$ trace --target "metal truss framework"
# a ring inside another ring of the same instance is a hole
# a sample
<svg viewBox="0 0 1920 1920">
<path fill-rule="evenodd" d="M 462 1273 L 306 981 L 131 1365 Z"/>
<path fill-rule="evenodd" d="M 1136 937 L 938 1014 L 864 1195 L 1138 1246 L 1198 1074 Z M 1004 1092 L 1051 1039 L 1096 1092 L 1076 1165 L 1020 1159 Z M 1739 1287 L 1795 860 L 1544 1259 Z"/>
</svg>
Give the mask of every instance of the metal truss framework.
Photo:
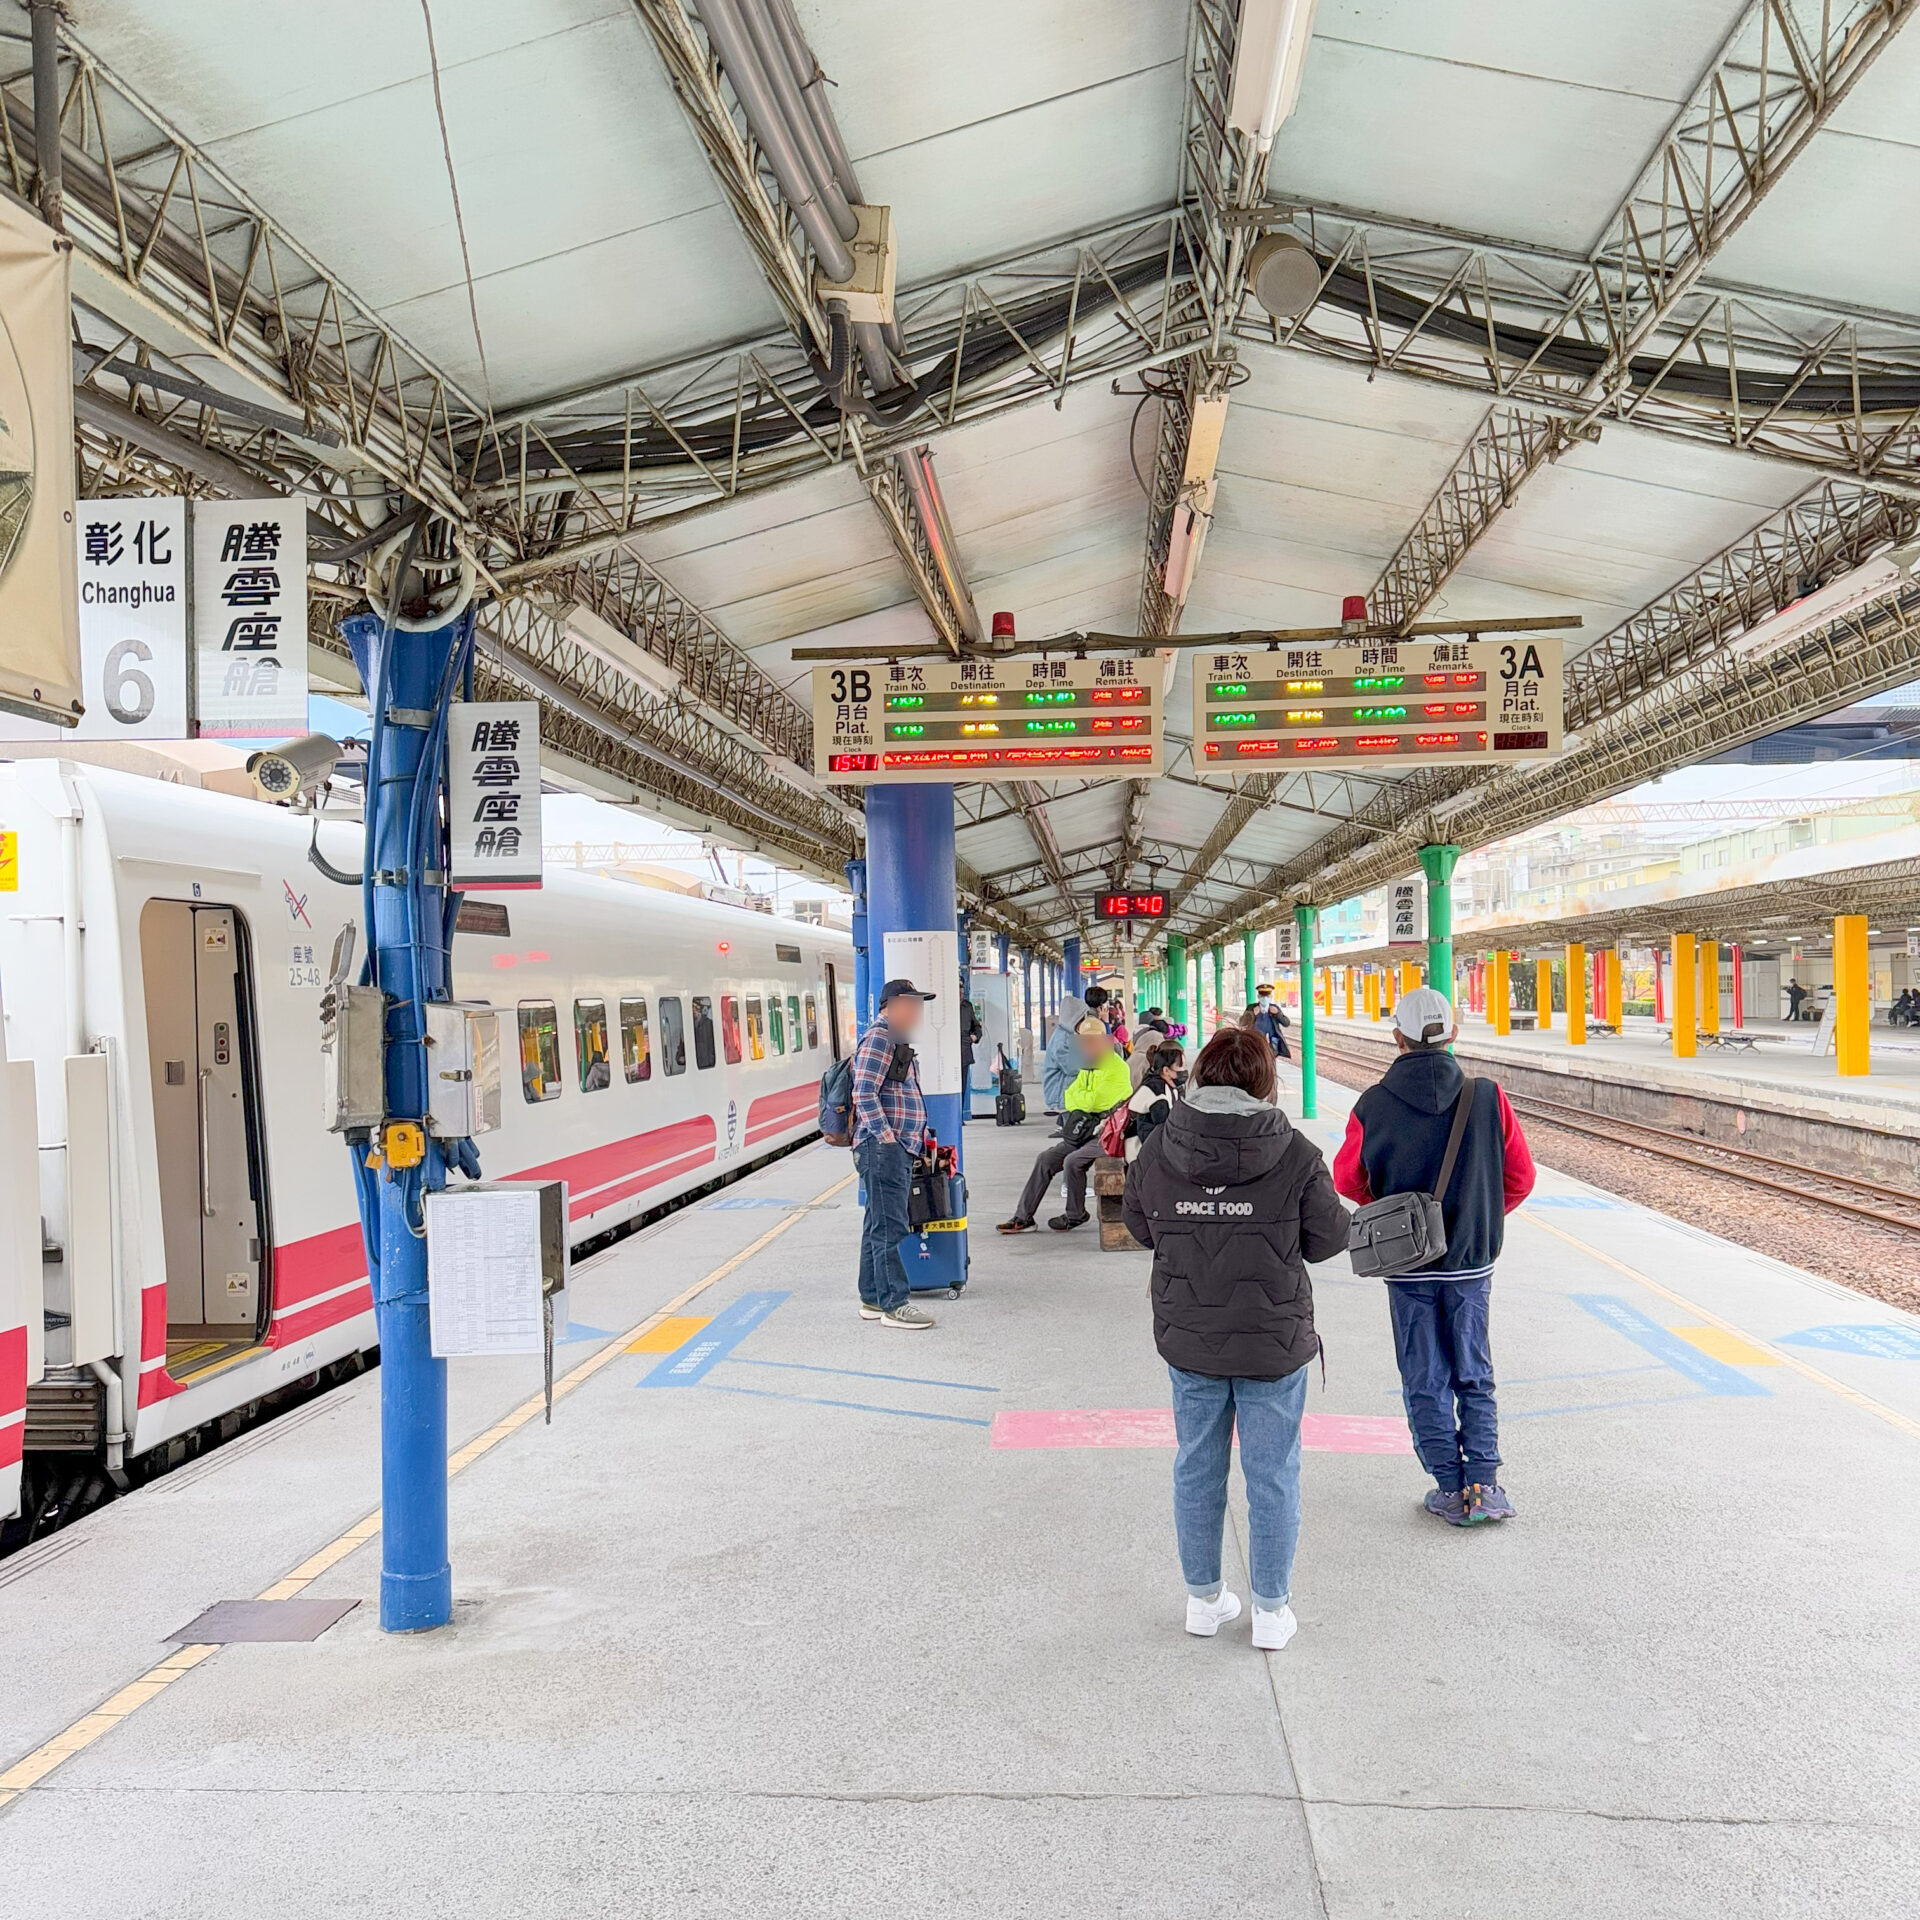
<svg viewBox="0 0 1920 1920">
<path fill-rule="evenodd" d="M 1567 317 L 1599 315 L 1605 352 L 1577 390 L 1581 412 L 1575 429 L 1504 406 L 1493 409 L 1372 590 L 1374 618 L 1404 625 L 1417 617 L 1524 483 L 1578 433 L 1593 434 L 1623 388 L 1632 407 L 1632 359 L 1666 323 L 1715 255 L 1797 158 L 1913 11 L 1913 0 L 1751 0 L 1635 183 L 1608 220 L 1567 300 Z M 1691 343 L 1683 332 L 1668 358 L 1686 355 Z"/>
<path fill-rule="evenodd" d="M 1729 46 L 1714 97 L 1682 114 L 1661 153 L 1661 179 L 1627 204 L 1614 248 L 1587 259 L 1323 207 L 1253 207 L 1217 162 L 1231 136 L 1218 103 L 1189 115 L 1189 191 L 1178 207 L 901 296 L 900 317 L 920 397 L 903 419 L 849 433 L 800 335 L 745 344 L 488 420 L 483 410 L 333 277 L 67 32 L 61 68 L 67 211 L 90 370 L 80 388 L 180 442 L 179 463 L 94 424 L 85 433 L 97 471 L 209 479 L 215 461 L 303 495 L 350 540 L 411 499 L 451 522 L 502 591 L 532 598 L 549 623 L 579 598 L 675 663 L 713 647 L 700 700 L 779 753 L 794 752 L 793 702 L 762 697 L 752 665 L 714 630 L 695 644 L 701 616 L 630 559 L 631 536 L 651 520 L 887 451 L 957 424 L 1236 343 L 1269 342 L 1484 392 L 1494 402 L 1573 423 L 1625 418 L 1650 430 L 1744 449 L 1920 498 L 1920 321 L 1708 282 L 1700 267 L 1752 201 L 1920 0 L 1837 1 L 1810 31 L 1811 0 L 1772 0 L 1747 15 L 1769 35 L 1765 62 Z M 1323 262 L 1321 300 L 1299 323 L 1274 323 L 1238 296 L 1231 260 L 1258 222 L 1292 227 Z M 31 93 L 25 71 L 0 76 L 0 185 L 26 200 L 33 186 Z M 1230 65 L 1234 0 L 1195 0 L 1196 72 Z M 112 373 L 130 361 L 252 406 L 253 418 Z M 813 802 L 765 773 L 756 794 L 803 834 Z M 1142 795 L 1129 795 L 1126 823 L 1105 859 L 1138 843 Z M 762 192 L 783 250 L 793 251 L 788 216 Z M 644 17 L 671 0 L 634 0 Z"/>
<path fill-rule="evenodd" d="M 1532 475 L 1573 441 L 1565 422 L 1501 405 L 1492 408 L 1369 593 L 1369 613 L 1375 621 L 1403 631 L 1415 621 L 1497 517 L 1511 505 Z"/>
</svg>

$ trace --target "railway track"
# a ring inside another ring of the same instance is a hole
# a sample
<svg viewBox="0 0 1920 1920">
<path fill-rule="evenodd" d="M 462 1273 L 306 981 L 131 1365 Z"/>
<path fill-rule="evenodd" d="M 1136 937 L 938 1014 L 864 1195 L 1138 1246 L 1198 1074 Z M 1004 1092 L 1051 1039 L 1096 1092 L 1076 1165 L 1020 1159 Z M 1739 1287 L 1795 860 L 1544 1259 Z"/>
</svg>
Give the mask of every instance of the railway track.
<svg viewBox="0 0 1920 1920">
<path fill-rule="evenodd" d="M 1706 1142 L 1692 1135 L 1638 1121 L 1597 1116 L 1584 1109 L 1509 1092 L 1510 1105 L 1525 1119 L 1744 1183 L 1746 1187 L 1780 1194 L 1797 1202 L 1866 1221 L 1920 1240 L 1920 1195 L 1864 1178 L 1812 1169 L 1747 1149 Z M 1336 1061 L 1375 1076 L 1383 1063 L 1381 1056 L 1324 1045 L 1318 1049 L 1321 1061 Z"/>
</svg>

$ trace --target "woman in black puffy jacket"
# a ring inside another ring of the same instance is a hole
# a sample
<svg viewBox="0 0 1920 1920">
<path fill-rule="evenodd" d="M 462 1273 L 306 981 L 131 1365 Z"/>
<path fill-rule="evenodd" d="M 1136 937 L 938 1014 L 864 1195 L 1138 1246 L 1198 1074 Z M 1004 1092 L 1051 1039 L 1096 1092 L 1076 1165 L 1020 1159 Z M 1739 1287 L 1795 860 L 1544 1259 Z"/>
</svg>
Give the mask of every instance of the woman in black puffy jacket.
<svg viewBox="0 0 1920 1920">
<path fill-rule="evenodd" d="M 1135 1236 L 1154 1248 L 1151 1288 L 1156 1345 L 1171 1375 L 1178 1445 L 1174 1474 L 1176 1533 L 1188 1592 L 1187 1631 L 1210 1637 L 1242 1611 L 1239 1599 L 1222 1587 L 1221 1554 L 1231 1450 L 1237 1428 L 1249 1506 L 1254 1645 L 1270 1652 L 1285 1647 L 1298 1626 L 1288 1602 L 1299 1520 L 1299 1451 L 1308 1366 L 1319 1349 L 1306 1264 L 1346 1252 L 1348 1219 L 1321 1155 L 1272 1103 L 1275 1058 L 1265 1036 L 1244 1028 L 1222 1028 L 1200 1053 L 1187 1090 L 1129 1168 L 1124 1213 Z"/>
</svg>

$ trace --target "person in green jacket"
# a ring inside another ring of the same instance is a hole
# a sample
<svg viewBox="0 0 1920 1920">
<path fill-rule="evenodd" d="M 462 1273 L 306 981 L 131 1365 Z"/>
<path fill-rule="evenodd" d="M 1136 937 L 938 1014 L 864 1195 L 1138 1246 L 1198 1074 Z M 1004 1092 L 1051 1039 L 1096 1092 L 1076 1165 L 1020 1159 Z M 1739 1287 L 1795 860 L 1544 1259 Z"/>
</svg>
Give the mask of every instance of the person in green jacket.
<svg viewBox="0 0 1920 1920">
<path fill-rule="evenodd" d="M 1061 1132 L 1037 1157 L 1013 1216 L 999 1225 L 1000 1233 L 1013 1234 L 1035 1231 L 1035 1216 L 1057 1176 L 1066 1175 L 1066 1210 L 1047 1221 L 1051 1230 L 1067 1231 L 1087 1222 L 1086 1189 L 1089 1170 L 1101 1154 L 1100 1125 L 1109 1111 L 1126 1105 L 1133 1091 L 1128 1064 L 1101 1018 L 1088 1014 L 1074 1030 L 1082 1068 L 1064 1092 Z"/>
</svg>

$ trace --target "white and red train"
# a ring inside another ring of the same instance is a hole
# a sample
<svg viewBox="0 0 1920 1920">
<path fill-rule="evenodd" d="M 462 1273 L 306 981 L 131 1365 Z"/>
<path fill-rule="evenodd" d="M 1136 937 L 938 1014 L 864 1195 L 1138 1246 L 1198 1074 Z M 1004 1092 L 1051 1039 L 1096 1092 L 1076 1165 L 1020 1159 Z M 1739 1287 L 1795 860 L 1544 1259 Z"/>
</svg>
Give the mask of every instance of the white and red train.
<svg viewBox="0 0 1920 1920">
<path fill-rule="evenodd" d="M 64 759 L 0 764 L 0 833 L 11 836 L 13 892 L 0 839 L 0 987 L 6 1044 L 0 1122 L 0 1519 L 20 1511 L 23 1449 L 30 1492 L 86 1455 L 112 1470 L 141 1466 L 191 1436 L 372 1349 L 377 1339 L 345 1142 L 323 1130 L 319 1003 L 335 934 L 361 911 L 360 890 L 324 878 L 308 860 L 311 821 L 254 801 Z M 501 1127 L 478 1142 L 488 1178 L 565 1178 L 576 1245 L 815 1132 L 819 1075 L 852 1036 L 852 947 L 845 935 L 594 875 L 555 870 L 540 891 L 466 900 L 452 955 L 456 998 L 496 1006 L 509 1066 Z M 320 849 L 336 868 L 358 872 L 362 830 L 351 822 L 321 825 Z"/>
</svg>

